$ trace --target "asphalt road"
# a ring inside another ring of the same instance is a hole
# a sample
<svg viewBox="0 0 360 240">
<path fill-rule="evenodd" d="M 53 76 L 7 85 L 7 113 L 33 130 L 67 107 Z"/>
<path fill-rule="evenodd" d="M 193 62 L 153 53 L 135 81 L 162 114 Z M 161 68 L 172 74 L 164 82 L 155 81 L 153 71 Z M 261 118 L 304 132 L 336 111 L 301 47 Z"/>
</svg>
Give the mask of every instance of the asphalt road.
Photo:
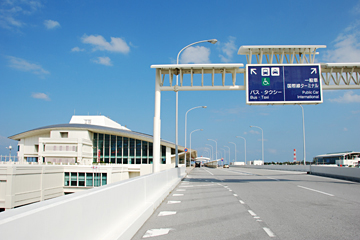
<svg viewBox="0 0 360 240">
<path fill-rule="evenodd" d="M 305 173 L 231 167 L 230 169 L 195 168 L 190 173 L 169 195 L 132 239 L 140 239 L 147 238 L 158 239 L 258 239 L 327 239 L 360 239 L 360 187 L 359 183 L 310 175 Z"/>
</svg>

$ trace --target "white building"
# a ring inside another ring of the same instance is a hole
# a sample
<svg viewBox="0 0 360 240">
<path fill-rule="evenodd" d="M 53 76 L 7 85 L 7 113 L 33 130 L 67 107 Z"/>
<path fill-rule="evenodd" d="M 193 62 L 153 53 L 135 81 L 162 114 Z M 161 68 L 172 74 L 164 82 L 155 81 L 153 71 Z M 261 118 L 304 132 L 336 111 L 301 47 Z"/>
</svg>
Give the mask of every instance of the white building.
<svg viewBox="0 0 360 240">
<path fill-rule="evenodd" d="M 0 211 L 35 202 L 90 188 L 104 185 L 153 172 L 153 136 L 132 131 L 104 116 L 73 116 L 68 124 L 61 124 L 41 127 L 8 137 L 18 141 L 18 162 L 12 163 L 0 162 Z M 161 170 L 175 167 L 175 144 L 161 139 Z M 178 145 L 179 155 L 179 166 L 184 165 L 184 147 Z M 191 150 L 192 157 L 196 157 L 197 151 Z M 190 159 L 189 151 L 186 158 Z"/>
</svg>

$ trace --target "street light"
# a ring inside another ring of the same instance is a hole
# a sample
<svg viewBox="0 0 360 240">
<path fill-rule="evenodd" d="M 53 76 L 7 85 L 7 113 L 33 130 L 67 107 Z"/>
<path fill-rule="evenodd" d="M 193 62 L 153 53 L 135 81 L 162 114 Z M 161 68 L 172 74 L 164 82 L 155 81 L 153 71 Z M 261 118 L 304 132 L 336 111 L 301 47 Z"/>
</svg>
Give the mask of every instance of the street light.
<svg viewBox="0 0 360 240">
<path fill-rule="evenodd" d="M 194 109 L 199 108 L 207 108 L 207 106 L 196 106 L 198 107 L 194 107 L 188 110 L 185 115 L 185 149 L 187 145 L 186 142 L 187 144 L 187 116 L 188 112 Z M 187 155 L 185 152 L 185 167 L 186 165 Z M 191 154 L 190 157 L 191 159 Z M 190 147 L 191 149 L 191 146 Z"/>
<path fill-rule="evenodd" d="M 306 165 L 306 151 L 305 136 L 305 130 L 304 115 L 304 110 L 302 105 L 298 105 L 302 108 L 302 114 L 303 130 L 303 149 L 304 165 Z"/>
<path fill-rule="evenodd" d="M 212 139 L 208 139 L 206 140 L 214 141 L 216 144 L 216 159 L 215 160 L 219 159 L 218 158 L 217 155 L 218 157 L 217 152 L 217 141 L 216 141 Z"/>
<path fill-rule="evenodd" d="M 204 144 L 210 146 L 212 151 L 211 152 L 211 157 L 210 158 L 214 159 L 213 153 L 214 155 L 213 146 L 209 144 Z"/>
<path fill-rule="evenodd" d="M 250 126 L 252 129 L 252 127 L 259 128 L 262 132 L 262 160 L 264 164 L 264 144 L 263 133 L 263 129 L 257 126 Z"/>
<path fill-rule="evenodd" d="M 11 162 L 11 154 L 12 146 L 10 144 L 10 146 L 5 148 L 9 149 L 9 162 Z M 5 158 L 5 160 L 6 160 L 6 159 Z"/>
<path fill-rule="evenodd" d="M 230 147 L 229 146 L 225 146 L 223 147 L 227 147 L 229 152 L 229 167 L 230 165 Z"/>
<path fill-rule="evenodd" d="M 220 149 L 224 151 L 224 159 L 222 160 L 224 160 L 223 164 L 224 164 L 226 157 L 226 150 L 223 148 Z M 229 157 L 230 159 L 230 156 Z"/>
<path fill-rule="evenodd" d="M 203 131 L 203 129 L 195 129 L 197 130 L 193 130 L 190 134 L 190 167 L 191 165 L 191 134 L 194 132 L 199 131 Z M 186 157 L 185 159 L 185 167 L 186 165 Z"/>
<path fill-rule="evenodd" d="M 227 142 L 233 144 L 234 144 L 235 148 L 235 158 L 234 162 L 236 162 L 236 144 L 233 142 Z"/>
<path fill-rule="evenodd" d="M 211 157 L 211 149 L 210 148 L 206 148 L 205 146 L 204 151 L 205 153 L 206 151 L 209 155 L 209 160 Z M 205 154 L 204 153 L 204 155 L 205 155 Z"/>
<path fill-rule="evenodd" d="M 245 166 L 246 164 L 246 139 L 244 137 L 240 136 L 236 136 L 236 138 L 240 138 L 244 139 L 244 143 L 245 155 Z"/>
<path fill-rule="evenodd" d="M 175 167 L 178 167 L 179 158 L 178 151 L 178 91 L 176 91 L 176 117 L 175 115 L 176 120 L 176 124 L 175 129 L 176 127 L 175 138 L 176 136 L 175 143 Z M 177 56 L 177 66 L 179 63 L 179 57 L 182 51 L 191 46 L 199 43 L 208 42 L 214 44 L 218 41 L 215 39 L 209 39 L 211 40 L 206 40 L 195 42 L 186 46 L 182 49 L 179 52 Z M 178 86 L 178 75 L 176 75 L 176 86 Z"/>
</svg>

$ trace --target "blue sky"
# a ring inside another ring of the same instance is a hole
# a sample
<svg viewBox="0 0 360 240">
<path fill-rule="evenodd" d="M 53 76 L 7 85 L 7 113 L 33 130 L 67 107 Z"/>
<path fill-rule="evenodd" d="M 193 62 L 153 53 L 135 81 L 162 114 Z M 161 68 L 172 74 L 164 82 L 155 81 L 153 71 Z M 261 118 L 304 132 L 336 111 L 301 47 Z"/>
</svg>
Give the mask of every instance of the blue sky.
<svg viewBox="0 0 360 240">
<path fill-rule="evenodd" d="M 154 64 L 175 64 L 177 54 L 185 45 L 202 40 L 215 38 L 219 41 L 214 45 L 208 43 L 200 44 L 181 55 L 181 63 L 246 63 L 245 57 L 236 54 L 240 45 L 326 45 L 327 49 L 319 49 L 318 62 L 360 62 L 360 2 L 351 0 L 339 1 L 301 1 L 155 1 L 70 1 L 6 0 L 0 2 L 0 79 L 1 83 L 0 98 L 0 154 L 8 154 L 7 145 L 16 146 L 16 142 L 7 138 L 12 135 L 46 125 L 67 123 L 73 114 L 82 115 L 105 115 L 135 131 L 152 134 L 154 110 L 154 92 L 155 70 L 149 67 Z M 298 159 L 303 159 L 302 119 L 300 106 L 249 106 L 245 104 L 245 91 L 211 91 L 207 92 L 179 92 L 179 144 L 184 145 L 184 117 L 187 110 L 195 106 L 206 105 L 207 109 L 195 109 L 188 114 L 188 133 L 196 129 L 205 129 L 192 134 L 192 147 L 198 150 L 200 155 L 208 155 L 204 150 L 205 144 L 216 145 L 208 138 L 217 140 L 219 156 L 228 145 L 231 149 L 231 159 L 234 159 L 234 145 L 227 142 L 235 142 L 237 147 L 237 161 L 244 161 L 244 141 L 234 136 L 244 136 L 247 141 L 247 160 L 261 159 L 261 132 L 249 125 L 260 126 L 264 131 L 265 161 L 292 161 L 293 149 L 297 149 Z M 319 105 L 305 105 L 306 148 L 308 161 L 318 154 L 350 150 L 359 151 L 360 90 L 342 91 L 324 91 L 324 103 Z M 162 126 L 161 135 L 163 139 L 175 142 L 175 92 L 162 92 L 161 116 Z"/>
</svg>

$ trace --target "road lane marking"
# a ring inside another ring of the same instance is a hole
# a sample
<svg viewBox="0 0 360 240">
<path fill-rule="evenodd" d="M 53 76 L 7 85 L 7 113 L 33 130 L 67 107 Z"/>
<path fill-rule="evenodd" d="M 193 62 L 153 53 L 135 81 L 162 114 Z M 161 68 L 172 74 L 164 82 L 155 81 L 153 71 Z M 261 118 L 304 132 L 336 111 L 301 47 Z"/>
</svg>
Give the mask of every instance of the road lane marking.
<svg viewBox="0 0 360 240">
<path fill-rule="evenodd" d="M 263 229 L 269 236 L 270 237 L 275 237 L 275 235 L 269 228 L 263 227 Z"/>
<path fill-rule="evenodd" d="M 175 215 L 176 213 L 176 211 L 163 211 L 159 213 L 158 216 L 166 216 Z"/>
<path fill-rule="evenodd" d="M 248 211 L 252 216 L 256 216 L 256 215 L 252 210 L 248 210 Z"/>
<path fill-rule="evenodd" d="M 244 204 L 246 203 L 241 200 L 238 201 L 242 204 Z"/>
<path fill-rule="evenodd" d="M 173 194 L 173 196 L 183 196 L 185 194 Z"/>
<path fill-rule="evenodd" d="M 143 238 L 147 238 L 159 236 L 168 234 L 170 230 L 174 230 L 171 228 L 162 228 L 158 229 L 153 229 L 147 230 L 144 236 L 143 237 Z"/>
<path fill-rule="evenodd" d="M 178 189 L 175 191 L 186 191 L 186 189 Z"/>
<path fill-rule="evenodd" d="M 313 189 L 298 185 L 298 187 L 308 190 L 320 193 L 326 195 L 330 196 L 334 196 L 335 195 L 331 194 L 317 190 Z"/>
<path fill-rule="evenodd" d="M 177 204 L 182 202 L 180 201 L 169 201 L 166 203 L 171 204 Z"/>
<path fill-rule="evenodd" d="M 274 178 L 270 177 L 266 177 L 269 179 L 276 180 L 276 181 L 280 181 L 281 180 Z"/>
<path fill-rule="evenodd" d="M 239 195 L 236 194 L 232 194 L 236 197 Z"/>
</svg>

